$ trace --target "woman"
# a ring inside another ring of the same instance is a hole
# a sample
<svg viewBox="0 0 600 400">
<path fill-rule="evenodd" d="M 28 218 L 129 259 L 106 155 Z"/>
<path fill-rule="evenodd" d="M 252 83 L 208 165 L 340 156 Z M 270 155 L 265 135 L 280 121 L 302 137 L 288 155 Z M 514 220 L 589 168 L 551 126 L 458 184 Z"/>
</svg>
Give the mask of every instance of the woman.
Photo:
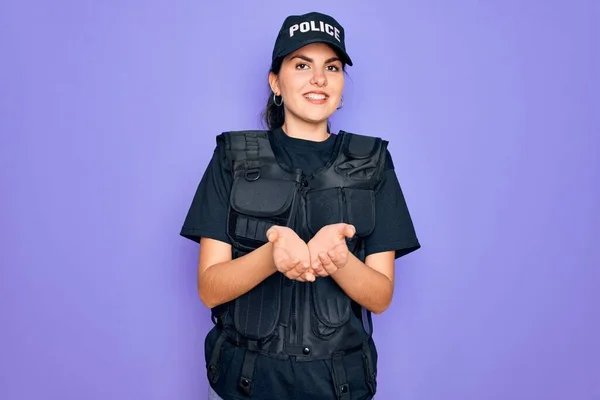
<svg viewBox="0 0 600 400">
<path fill-rule="evenodd" d="M 420 247 L 394 169 L 386 141 L 376 137 L 340 132 L 336 135 L 329 131 L 328 118 L 343 105 L 344 71 L 352 62 L 346 51 L 343 28 L 334 18 L 320 13 L 286 17 L 275 44 L 268 81 L 272 92 L 264 114 L 269 131 L 226 132 L 217 136 L 217 147 L 200 183 L 181 232 L 184 237 L 200 242 L 198 285 L 200 298 L 212 311 L 214 326 L 205 339 L 205 355 L 212 399 L 372 399 L 376 392 L 377 352 L 372 337 L 371 313 L 381 313 L 390 305 L 394 286 L 394 260 Z"/>
</svg>

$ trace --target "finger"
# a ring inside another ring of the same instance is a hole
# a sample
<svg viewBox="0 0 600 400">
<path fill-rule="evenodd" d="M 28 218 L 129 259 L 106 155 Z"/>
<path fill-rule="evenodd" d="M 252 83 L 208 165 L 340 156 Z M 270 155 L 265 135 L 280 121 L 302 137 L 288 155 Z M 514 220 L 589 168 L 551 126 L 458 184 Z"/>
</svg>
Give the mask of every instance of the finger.
<svg viewBox="0 0 600 400">
<path fill-rule="evenodd" d="M 298 271 L 298 267 L 296 266 L 301 262 L 298 262 L 294 264 L 291 264 L 289 270 L 285 271 L 285 275 L 290 279 L 298 279 L 302 277 L 303 272 Z"/>
<path fill-rule="evenodd" d="M 297 271 L 301 271 L 298 280 L 300 280 L 304 282 L 312 282 L 316 280 L 315 272 L 312 268 L 312 267 L 309 263 L 304 261 L 295 266 L 295 270 Z"/>
<path fill-rule="evenodd" d="M 316 278 L 314 274 L 311 270 L 310 267 L 308 270 L 304 270 L 304 272 L 300 273 L 297 272 L 297 268 L 295 268 L 287 272 L 286 275 L 288 278 L 296 280 L 302 282 L 312 282 L 317 279 Z"/>
<path fill-rule="evenodd" d="M 301 282 L 307 282 L 306 277 L 305 279 L 304 275 L 301 275 L 296 278 L 293 278 L 288 276 L 289 279 L 295 280 Z"/>
<path fill-rule="evenodd" d="M 324 271 L 326 275 L 330 275 L 336 271 L 337 267 L 329 255 L 325 253 L 319 253 L 319 258 L 323 267 Z"/>
<path fill-rule="evenodd" d="M 348 250 L 346 244 L 342 244 L 336 245 L 333 249 L 328 252 L 328 255 L 333 264 L 338 268 L 344 266 L 347 261 Z"/>
<path fill-rule="evenodd" d="M 330 275 L 330 274 L 327 270 L 323 269 L 316 275 L 319 277 L 326 277 Z"/>
<path fill-rule="evenodd" d="M 322 270 L 322 267 L 320 259 L 317 257 L 318 258 L 314 260 L 311 265 L 312 270 L 316 273 L 320 273 L 318 272 Z"/>
<path fill-rule="evenodd" d="M 307 262 L 298 260 L 299 261 L 295 262 L 289 272 L 294 276 L 294 279 L 300 276 L 306 272 L 309 267 L 309 265 Z"/>
<path fill-rule="evenodd" d="M 340 254 L 334 251 L 330 251 L 329 250 L 328 255 L 333 265 L 337 268 L 342 265 L 343 258 Z"/>
<path fill-rule="evenodd" d="M 312 268 L 314 272 L 314 274 L 320 277 L 324 277 L 328 275 L 328 273 L 323 266 L 322 263 L 321 259 L 319 258 L 318 260 L 314 262 Z"/>
<path fill-rule="evenodd" d="M 314 282 L 316 279 L 315 275 L 311 272 L 310 271 L 305 273 L 304 272 L 303 276 L 305 280 L 305 281 L 310 282 Z"/>
</svg>

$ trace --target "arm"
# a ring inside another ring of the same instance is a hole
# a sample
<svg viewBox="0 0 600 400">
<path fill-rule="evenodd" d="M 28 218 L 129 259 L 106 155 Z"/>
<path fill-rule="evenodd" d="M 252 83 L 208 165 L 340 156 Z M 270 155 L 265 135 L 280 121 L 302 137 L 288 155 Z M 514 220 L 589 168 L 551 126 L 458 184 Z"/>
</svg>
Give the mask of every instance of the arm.
<svg viewBox="0 0 600 400">
<path fill-rule="evenodd" d="M 332 277 L 352 299 L 374 313 L 378 314 L 386 310 L 391 303 L 394 290 L 394 265 L 395 259 L 417 250 L 420 246 L 406 202 L 395 172 L 391 155 L 387 151 L 384 178 L 376 194 L 376 221 L 374 230 L 366 239 L 366 248 L 367 256 L 364 263 L 348 252 L 347 264 L 336 272 L 334 267 Z"/>
<path fill-rule="evenodd" d="M 233 177 L 223 161 L 224 155 L 222 146 L 218 145 L 215 150 L 195 194 L 181 231 L 181 235 L 201 244 L 198 265 L 197 286 L 199 297 L 206 306 L 211 308 L 237 298 L 250 290 L 276 271 L 273 261 L 271 243 L 267 243 L 256 250 L 236 260 L 232 260 L 232 250 L 227 232 L 227 221 L 231 188 L 233 184 Z"/>
<path fill-rule="evenodd" d="M 319 277 L 331 276 L 348 296 L 361 305 L 376 314 L 382 313 L 391 303 L 393 292 L 395 251 L 384 251 L 368 255 L 363 263 L 353 254 L 349 251 L 345 239 L 354 236 L 356 230 L 351 224 L 339 223 L 325 226 L 309 241 L 308 246 L 311 252 L 312 269 Z"/>
<path fill-rule="evenodd" d="M 201 243 L 198 279 L 198 289 L 201 300 L 209 308 L 228 302 L 246 293 L 275 272 L 280 272 L 290 279 L 307 280 L 314 280 L 314 276 L 307 271 L 309 267 L 309 251 L 306 245 L 293 230 L 287 227 L 273 226 L 266 233 L 268 242 L 244 256 L 232 260 L 231 251 L 231 245 L 214 239 L 202 238 Z"/>
<path fill-rule="evenodd" d="M 379 314 L 385 311 L 391 303 L 394 290 L 394 251 L 389 251 L 368 255 L 364 264 L 349 251 L 346 265 L 332 274 L 331 276 L 345 292 L 348 296 L 365 308 L 374 313 Z"/>
<path fill-rule="evenodd" d="M 269 242 L 248 254 L 233 260 L 231 256 L 231 245 L 214 239 L 202 238 L 200 244 L 200 249 L 198 273 L 198 290 L 201 301 L 209 308 L 217 306 L 232 300 L 244 294 L 252 289 L 265 279 L 277 271 L 272 255 L 273 244 Z"/>
</svg>

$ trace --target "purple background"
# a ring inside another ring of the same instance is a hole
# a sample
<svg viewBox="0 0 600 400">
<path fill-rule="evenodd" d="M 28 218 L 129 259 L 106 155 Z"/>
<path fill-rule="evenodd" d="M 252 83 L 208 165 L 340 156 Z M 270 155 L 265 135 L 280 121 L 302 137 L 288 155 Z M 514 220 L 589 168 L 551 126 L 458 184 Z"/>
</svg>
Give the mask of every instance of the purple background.
<svg viewBox="0 0 600 400">
<path fill-rule="evenodd" d="M 266 75 L 275 34 L 286 14 L 320 10 L 333 14 L 347 28 L 347 42 L 356 66 L 349 69 L 344 108 L 333 118 L 333 128 L 378 135 L 391 141 L 390 147 L 423 248 L 398 262 L 396 294 L 391 309 L 375 318 L 380 357 L 379 400 L 600 399 L 600 256 L 599 252 L 600 196 L 599 6 L 597 1 L 346 1 L 324 7 L 324 1 L 239 1 L 143 0 L 97 1 L 3 1 L 0 6 L 0 267 L 0 399 L 202 399 L 206 392 L 202 342 L 211 322 L 196 293 L 197 245 L 177 236 L 196 187 L 214 147 L 214 136 L 224 130 L 256 128 L 267 93 Z"/>
</svg>

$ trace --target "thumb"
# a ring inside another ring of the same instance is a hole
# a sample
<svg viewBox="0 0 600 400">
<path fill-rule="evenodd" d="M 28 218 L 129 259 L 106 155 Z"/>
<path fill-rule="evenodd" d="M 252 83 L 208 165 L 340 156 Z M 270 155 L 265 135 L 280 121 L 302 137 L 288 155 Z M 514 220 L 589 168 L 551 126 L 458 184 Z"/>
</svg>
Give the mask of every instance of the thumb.
<svg viewBox="0 0 600 400">
<path fill-rule="evenodd" d="M 266 235 L 269 242 L 273 243 L 279 239 L 280 235 L 278 230 L 276 226 L 273 226 L 267 230 Z"/>
<path fill-rule="evenodd" d="M 345 224 L 341 227 L 340 232 L 341 230 L 340 234 L 348 238 L 352 238 L 355 235 L 356 231 L 355 227 L 353 225 L 349 224 Z"/>
</svg>

